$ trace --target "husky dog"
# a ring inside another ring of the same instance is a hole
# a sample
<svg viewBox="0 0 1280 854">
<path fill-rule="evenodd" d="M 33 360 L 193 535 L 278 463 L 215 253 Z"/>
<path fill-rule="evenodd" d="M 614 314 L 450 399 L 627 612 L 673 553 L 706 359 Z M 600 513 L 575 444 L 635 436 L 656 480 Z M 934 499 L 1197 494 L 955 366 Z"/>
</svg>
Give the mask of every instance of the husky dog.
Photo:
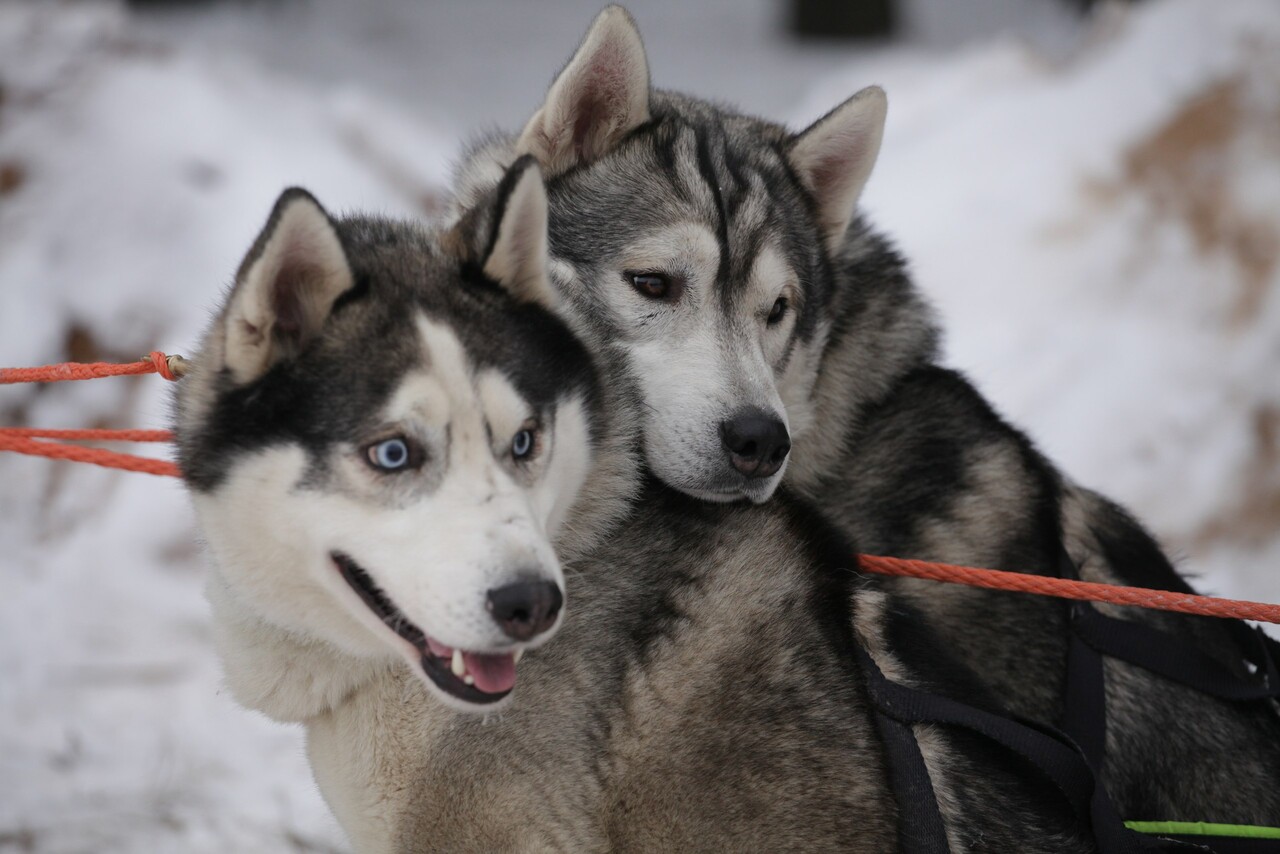
<svg viewBox="0 0 1280 854">
<path fill-rule="evenodd" d="M 553 280 L 564 316 L 589 343 L 631 376 L 644 397 L 644 453 L 655 476 L 688 495 L 713 501 L 766 500 L 781 482 L 813 501 L 865 552 L 1056 575 L 1066 554 L 1086 579 L 1190 591 L 1151 537 L 1122 509 L 1065 477 L 958 372 L 940 366 L 937 323 L 894 250 L 856 214 L 856 202 L 878 153 L 886 111 L 885 94 L 873 87 L 860 92 L 799 133 L 688 96 L 651 89 L 643 45 L 627 12 L 612 6 L 600 15 L 521 133 L 484 139 L 470 151 L 458 171 L 458 204 L 470 204 L 520 155 L 534 155 L 548 173 Z M 1272 703 L 1219 701 L 1121 661 L 1106 660 L 1106 782 L 1127 816 L 1280 824 L 1280 720 Z M 1056 601 L 907 580 L 873 582 L 890 596 L 881 625 L 898 663 L 926 683 L 979 704 L 1054 724 L 1063 723 L 1068 608 Z M 1180 635 L 1241 679 L 1249 673 L 1226 626 L 1208 619 L 1103 610 Z M 980 671 L 974 684 L 935 654 L 940 647 Z"/>
<path fill-rule="evenodd" d="M 252 705 L 285 707 L 301 698 L 277 697 L 276 672 L 258 667 L 257 635 L 281 637 L 274 654 L 301 661 L 335 652 L 372 667 L 403 658 L 441 700 L 457 708 L 500 708 L 514 685 L 516 656 L 555 633 L 563 599 L 563 572 L 547 538 L 559 528 L 586 470 L 592 373 L 576 340 L 540 312 L 511 310 L 486 279 L 501 277 L 516 292 L 544 300 L 542 277 L 512 262 L 545 244 L 545 229 L 533 219 L 496 229 L 486 265 L 462 269 L 416 229 L 401 223 L 356 219 L 335 223 L 304 190 L 283 193 L 179 390 L 177 432 L 184 475 L 213 558 L 211 592 L 234 692 Z M 333 700 L 343 695 L 366 666 L 326 672 L 327 683 L 307 687 Z M 541 183 L 532 172 L 512 192 L 518 204 L 541 199 Z M 447 280 L 452 287 L 416 291 L 421 280 Z"/>
<path fill-rule="evenodd" d="M 886 645 L 876 628 L 882 595 L 858 592 L 851 545 L 801 502 L 786 493 L 766 505 L 698 503 L 645 474 L 633 447 L 641 404 L 625 373 L 596 363 L 551 311 L 555 300 L 546 271 L 546 196 L 529 158 L 516 162 L 491 196 L 444 233 L 376 219 L 333 219 L 302 190 L 286 191 L 249 254 L 180 389 L 177 408 L 181 463 L 214 565 L 209 589 L 227 677 L 237 699 L 278 719 L 305 723 L 315 779 L 359 852 L 541 850 L 893 850 L 898 838 L 897 813 L 857 654 Z M 1091 844 L 1043 791 L 1000 754 L 941 734 L 930 740 L 940 808 L 955 839 L 984 839 L 995 850 L 1087 851 Z"/>
</svg>

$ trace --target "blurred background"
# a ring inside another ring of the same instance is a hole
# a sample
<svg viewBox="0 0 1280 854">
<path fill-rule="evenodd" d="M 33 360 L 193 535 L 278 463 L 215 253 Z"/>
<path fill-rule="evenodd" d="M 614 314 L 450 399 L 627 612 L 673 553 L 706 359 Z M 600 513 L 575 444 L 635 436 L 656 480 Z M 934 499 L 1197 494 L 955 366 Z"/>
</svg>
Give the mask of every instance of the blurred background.
<svg viewBox="0 0 1280 854">
<path fill-rule="evenodd" d="M 1123 502 L 1145 519 L 1204 592 L 1280 602 L 1280 5 L 1271 0 L 1151 0 L 1133 5 L 1056 0 L 868 0 L 864 3 L 652 0 L 629 4 L 647 41 L 654 84 L 716 98 L 800 127 L 870 82 L 886 87 L 891 103 L 885 145 L 863 202 L 869 217 L 898 241 L 947 325 L 949 355 L 1074 478 Z M 331 209 L 432 217 L 442 210 L 451 162 L 465 138 L 488 127 L 519 127 L 576 45 L 600 3 L 281 0 L 274 2 L 0 3 L 0 366 L 98 359 L 129 361 L 152 349 L 188 352 L 282 187 L 306 185 Z M 203 568 L 185 495 L 170 479 L 0 455 L 0 852 L 345 851 L 344 844 L 308 776 L 299 732 L 237 708 L 221 690 L 201 589 Z M 0 425 L 165 427 L 169 388 L 151 377 L 0 390 Z"/>
</svg>

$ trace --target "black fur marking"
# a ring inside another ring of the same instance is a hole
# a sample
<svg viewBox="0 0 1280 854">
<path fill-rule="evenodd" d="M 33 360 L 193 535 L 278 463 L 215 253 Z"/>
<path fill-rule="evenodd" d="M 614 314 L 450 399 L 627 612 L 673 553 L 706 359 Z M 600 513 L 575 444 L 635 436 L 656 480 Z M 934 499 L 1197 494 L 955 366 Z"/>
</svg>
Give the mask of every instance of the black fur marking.
<svg viewBox="0 0 1280 854">
<path fill-rule="evenodd" d="M 532 155 L 526 154 L 516 160 L 504 175 L 495 192 L 496 196 L 490 218 L 490 230 L 482 256 L 486 264 L 496 245 L 512 194 L 529 168 L 536 166 L 536 158 Z"/>
<path fill-rule="evenodd" d="M 720 258 L 716 281 L 722 284 L 728 281 L 731 259 L 729 239 L 729 216 L 711 154 L 708 133 L 695 131 L 698 168 L 703 179 L 712 194 L 717 214 L 716 233 L 719 246 Z"/>
<path fill-rule="evenodd" d="M 457 333 L 478 370 L 492 366 L 504 372 L 536 411 L 542 411 L 564 396 L 580 394 L 591 401 L 596 380 L 592 360 L 564 323 L 538 305 L 518 302 L 472 266 L 447 258 L 418 228 L 382 220 L 352 218 L 334 224 L 349 254 L 358 291 L 327 317 L 319 333 L 294 356 L 281 359 L 256 381 L 236 388 L 225 370 L 213 384 L 213 406 L 197 425 L 178 425 L 179 459 L 187 483 L 198 491 L 214 490 L 242 455 L 275 446 L 294 445 L 306 451 L 310 471 L 321 471 L 337 443 L 359 445 L 374 437 L 381 413 L 406 370 L 421 364 L 422 352 L 415 318 L 420 312 L 442 321 Z"/>
</svg>

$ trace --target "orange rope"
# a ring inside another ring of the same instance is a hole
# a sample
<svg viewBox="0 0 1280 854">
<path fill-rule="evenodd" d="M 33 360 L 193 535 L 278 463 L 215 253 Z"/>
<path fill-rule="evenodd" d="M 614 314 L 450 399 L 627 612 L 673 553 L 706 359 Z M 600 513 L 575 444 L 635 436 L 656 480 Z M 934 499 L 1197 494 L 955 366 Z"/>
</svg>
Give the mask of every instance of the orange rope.
<svg viewBox="0 0 1280 854">
<path fill-rule="evenodd" d="M 1021 592 L 1071 599 L 1133 606 L 1207 616 L 1244 619 L 1280 624 L 1280 605 L 1228 599 L 1149 589 L 944 564 L 882 556 L 859 555 L 861 569 L 880 574 L 912 577 L 1006 591 Z"/>
<path fill-rule="evenodd" d="M 44 438 L 66 440 L 117 441 L 134 442 L 169 442 L 174 440 L 173 432 L 166 430 L 114 429 L 49 429 L 27 428 L 0 428 L 0 435 L 29 438 Z"/>
<path fill-rule="evenodd" d="M 171 381 L 177 379 L 169 364 L 169 357 L 159 351 L 152 351 L 146 359 L 131 363 L 63 363 L 31 368 L 0 368 L 0 384 L 85 380 L 104 377 L 158 373 L 164 378 Z"/>
<path fill-rule="evenodd" d="M 166 476 L 181 476 L 177 465 L 168 461 L 96 448 L 89 448 L 38 439 L 150 442 L 167 442 L 173 439 L 171 431 L 86 429 L 61 430 L 34 428 L 0 428 L 0 450 L 50 458 L 90 463 L 106 467 Z M 179 356 L 168 356 L 160 351 L 152 351 L 147 358 L 131 363 L 64 363 L 31 368 L 0 368 L 0 384 L 71 381 L 108 377 L 157 373 L 166 380 L 175 381 L 186 365 Z"/>
<path fill-rule="evenodd" d="M 857 555 L 861 568 L 877 574 L 912 577 L 1006 591 L 1011 591 L 1217 617 L 1245 619 L 1280 624 L 1280 605 L 1261 603 L 1106 584 L 873 555 Z M 34 428 L 0 428 L 0 450 L 96 464 L 125 470 L 178 477 L 182 474 L 173 462 L 92 448 L 86 448 L 38 439 L 101 440 L 152 442 L 173 441 L 171 432 L 158 430 L 54 430 Z M 34 368 L 0 369 L 0 384 L 80 380 L 100 377 L 157 373 L 167 380 L 176 380 L 185 370 L 186 363 L 179 357 L 154 351 L 143 361 L 125 364 L 99 363 L 67 363 Z"/>
<path fill-rule="evenodd" d="M 178 477 L 182 473 L 174 462 L 111 451 L 99 448 L 87 448 L 55 442 L 46 442 L 10 435 L 0 429 L 0 451 L 12 451 L 23 454 L 95 464 L 101 466 L 145 473 Z"/>
</svg>

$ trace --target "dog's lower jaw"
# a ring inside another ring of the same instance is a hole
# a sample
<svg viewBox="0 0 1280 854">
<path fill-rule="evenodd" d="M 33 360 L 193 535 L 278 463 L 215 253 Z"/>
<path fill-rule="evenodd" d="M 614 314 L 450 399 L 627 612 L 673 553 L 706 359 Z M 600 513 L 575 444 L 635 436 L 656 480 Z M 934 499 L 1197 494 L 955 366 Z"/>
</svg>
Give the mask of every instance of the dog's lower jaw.
<svg viewBox="0 0 1280 854">
<path fill-rule="evenodd" d="M 740 501 L 748 501 L 754 504 L 763 504 L 771 498 L 781 480 L 781 472 L 767 483 L 763 483 L 756 486 L 747 485 L 733 490 L 706 490 L 693 487 L 675 487 L 679 491 L 695 499 L 711 503 L 732 503 Z"/>
</svg>

